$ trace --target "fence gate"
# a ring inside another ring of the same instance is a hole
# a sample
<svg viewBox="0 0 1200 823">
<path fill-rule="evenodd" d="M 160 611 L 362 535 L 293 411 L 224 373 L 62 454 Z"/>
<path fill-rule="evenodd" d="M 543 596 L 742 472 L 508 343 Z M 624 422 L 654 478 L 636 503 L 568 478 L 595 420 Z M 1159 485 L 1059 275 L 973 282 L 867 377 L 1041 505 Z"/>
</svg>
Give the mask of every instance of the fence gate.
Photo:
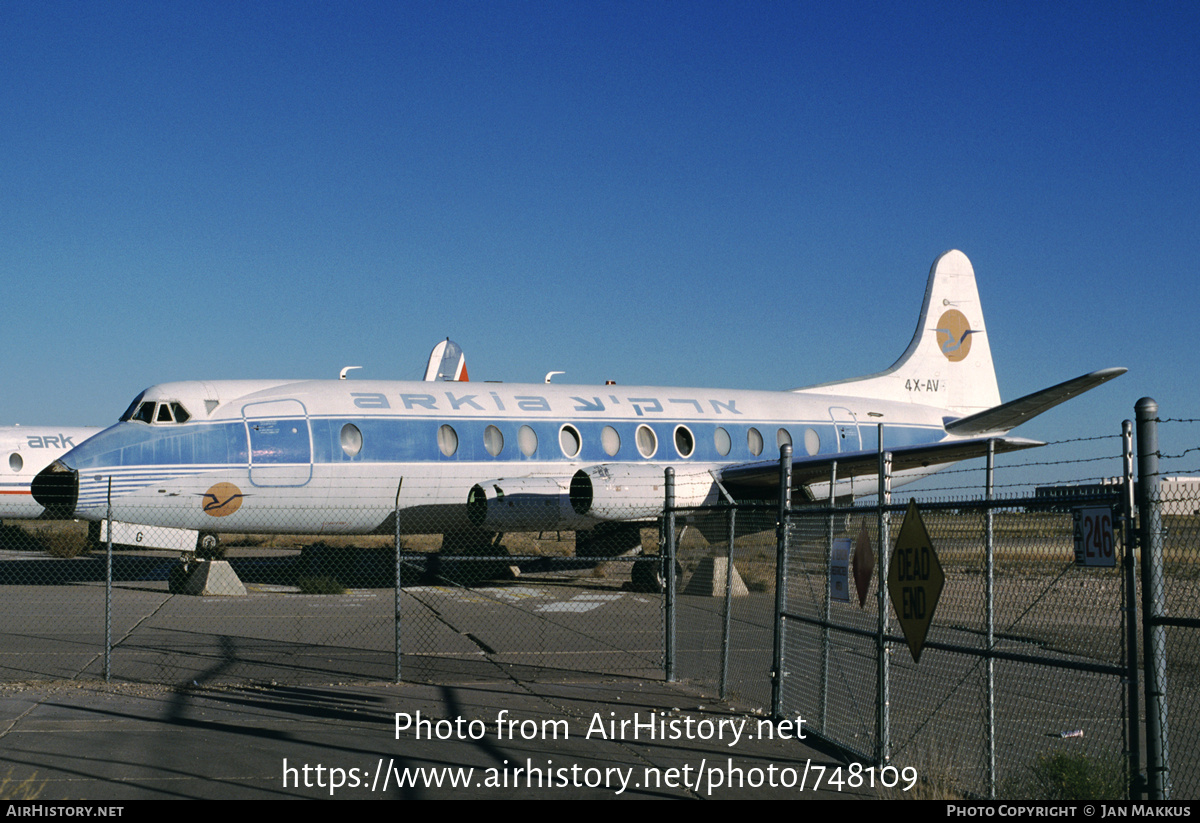
<svg viewBox="0 0 1200 823">
<path fill-rule="evenodd" d="M 781 648 L 773 709 L 777 716 L 803 716 L 805 728 L 866 762 L 916 768 L 923 780 L 982 797 L 1047 798 L 1043 779 L 1073 762 L 1082 762 L 1119 797 L 1125 795 L 1130 769 L 1138 769 L 1136 749 L 1130 747 L 1130 716 L 1137 717 L 1138 691 L 1130 692 L 1127 615 L 1135 604 L 1131 555 L 1125 563 L 1126 481 L 1090 495 L 924 502 L 918 508 L 944 575 L 944 584 L 917 663 L 896 618 L 886 581 L 907 504 L 869 506 L 788 508 L 784 517 L 787 552 L 778 583 L 784 593 L 777 629 Z M 1116 561 L 1110 566 L 1077 566 L 1075 532 L 1080 508 L 1111 512 L 1112 542 L 1097 541 L 1098 550 Z"/>
<path fill-rule="evenodd" d="M 1133 471 L 1133 423 L 1123 424 L 1122 477 L 1087 484 L 1046 487 L 1053 495 L 923 502 L 920 509 L 945 573 L 945 585 L 918 664 L 897 627 L 884 579 L 904 506 L 889 506 L 885 473 L 878 479 L 885 496 L 877 507 L 782 508 L 777 636 L 772 702 L 775 715 L 803 714 L 807 729 L 866 761 L 916 766 L 926 780 L 980 796 L 1045 799 L 1057 796 L 1051 780 L 1071 770 L 1085 773 L 1092 798 L 1195 799 L 1200 788 L 1200 641 L 1200 470 L 1194 468 L 1197 418 L 1160 418 L 1156 400 L 1137 401 L 1137 483 Z M 1107 553 L 1109 544 L 1085 527 L 1111 512 L 1113 566 L 1078 565 L 1075 551 Z M 872 556 L 859 555 L 859 571 L 871 570 L 859 603 L 852 558 L 869 544 Z M 1159 427 L 1183 442 L 1160 450 Z M 839 601 L 834 580 L 841 578 L 850 597 Z M 830 568 L 839 565 L 850 567 L 835 577 Z M 990 460 L 986 488 L 993 489 Z"/>
</svg>

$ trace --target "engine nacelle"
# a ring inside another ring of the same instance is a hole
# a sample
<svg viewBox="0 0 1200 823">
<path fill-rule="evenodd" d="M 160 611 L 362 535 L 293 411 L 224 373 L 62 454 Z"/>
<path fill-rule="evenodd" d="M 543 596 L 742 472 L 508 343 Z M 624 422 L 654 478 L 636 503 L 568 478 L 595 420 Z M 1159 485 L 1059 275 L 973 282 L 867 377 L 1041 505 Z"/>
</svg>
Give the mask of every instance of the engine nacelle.
<svg viewBox="0 0 1200 823">
<path fill-rule="evenodd" d="M 656 518 L 663 513 L 665 503 L 664 466 L 656 464 L 602 464 L 577 471 L 571 481 L 569 494 L 571 507 L 575 514 L 605 520 L 638 520 Z M 676 469 L 675 482 L 675 504 L 681 508 L 714 504 L 719 500 L 718 490 L 712 475 L 706 471 Z"/>
<path fill-rule="evenodd" d="M 578 515 L 571 505 L 565 481 L 551 477 L 517 477 L 484 481 L 473 486 L 468 495 L 467 516 L 473 526 L 488 531 L 508 532 L 570 530 L 589 528 L 597 522 L 595 518 Z"/>
</svg>

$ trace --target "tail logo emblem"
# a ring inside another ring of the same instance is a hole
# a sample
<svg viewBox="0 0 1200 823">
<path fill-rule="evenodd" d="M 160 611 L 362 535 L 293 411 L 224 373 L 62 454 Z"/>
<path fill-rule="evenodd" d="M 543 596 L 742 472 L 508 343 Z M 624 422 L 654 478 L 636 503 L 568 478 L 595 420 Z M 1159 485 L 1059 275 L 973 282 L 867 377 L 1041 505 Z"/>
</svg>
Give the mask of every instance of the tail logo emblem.
<svg viewBox="0 0 1200 823">
<path fill-rule="evenodd" d="M 964 360 L 969 353 L 971 346 L 971 335 L 977 331 L 970 328 L 966 317 L 959 310 L 951 309 L 942 314 L 937 323 L 936 331 L 938 348 L 949 361 L 956 362 Z"/>
<path fill-rule="evenodd" d="M 213 486 L 203 494 L 203 511 L 210 516 L 219 517 L 224 517 L 232 514 L 239 510 L 244 496 L 238 487 L 229 482 L 221 482 Z"/>
</svg>

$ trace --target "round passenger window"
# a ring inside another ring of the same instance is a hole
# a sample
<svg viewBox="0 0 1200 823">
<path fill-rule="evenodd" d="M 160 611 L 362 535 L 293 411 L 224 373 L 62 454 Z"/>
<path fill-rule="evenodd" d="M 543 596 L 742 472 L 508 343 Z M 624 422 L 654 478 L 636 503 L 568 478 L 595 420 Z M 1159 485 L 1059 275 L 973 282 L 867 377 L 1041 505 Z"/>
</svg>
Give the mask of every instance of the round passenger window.
<svg viewBox="0 0 1200 823">
<path fill-rule="evenodd" d="M 619 433 L 611 426 L 606 426 L 602 429 L 601 436 L 602 446 L 606 454 L 610 456 L 615 456 L 619 452 L 621 443 Z"/>
<path fill-rule="evenodd" d="M 560 446 L 564 455 L 569 458 L 573 458 L 577 456 L 580 450 L 581 442 L 579 433 L 573 426 L 565 425 L 560 431 Z"/>
<path fill-rule="evenodd" d="M 363 442 L 360 430 L 353 424 L 347 423 L 342 428 L 340 434 L 340 441 L 341 447 L 346 455 L 353 458 L 359 454 L 361 450 Z"/>
<path fill-rule="evenodd" d="M 764 443 L 761 433 L 755 428 L 751 427 L 747 433 L 747 445 L 751 454 L 757 456 L 762 454 Z"/>
<path fill-rule="evenodd" d="M 818 432 L 811 428 L 805 430 L 804 439 L 805 450 L 808 455 L 816 455 L 820 449 L 820 440 Z"/>
<path fill-rule="evenodd" d="M 10 469 L 15 472 L 20 472 L 23 467 L 23 459 L 19 453 L 14 452 L 10 455 L 9 462 Z"/>
<path fill-rule="evenodd" d="M 694 451 L 695 442 L 691 431 L 685 426 L 681 426 L 676 427 L 674 434 L 675 446 L 678 454 L 682 457 L 686 458 L 691 456 Z"/>
<path fill-rule="evenodd" d="M 490 425 L 485 429 L 484 436 L 484 442 L 485 448 L 490 455 L 494 456 L 498 456 L 503 449 L 504 441 L 503 435 L 495 425 Z"/>
<path fill-rule="evenodd" d="M 458 446 L 458 439 L 457 434 L 453 428 L 449 425 L 443 424 L 438 431 L 438 446 L 443 455 L 448 457 L 452 456 L 456 453 Z"/>
<path fill-rule="evenodd" d="M 537 452 L 538 446 L 538 439 L 534 430 L 529 425 L 522 425 L 518 432 L 518 446 L 523 455 L 527 457 L 531 457 Z"/>
<path fill-rule="evenodd" d="M 717 427 L 714 432 L 714 445 L 718 453 L 722 456 L 727 456 L 731 449 L 731 439 L 728 431 L 721 427 Z"/>
<path fill-rule="evenodd" d="M 637 446 L 640 454 L 644 457 L 648 458 L 653 456 L 657 449 L 657 438 L 653 430 L 648 426 L 642 425 L 638 427 L 636 435 Z"/>
</svg>

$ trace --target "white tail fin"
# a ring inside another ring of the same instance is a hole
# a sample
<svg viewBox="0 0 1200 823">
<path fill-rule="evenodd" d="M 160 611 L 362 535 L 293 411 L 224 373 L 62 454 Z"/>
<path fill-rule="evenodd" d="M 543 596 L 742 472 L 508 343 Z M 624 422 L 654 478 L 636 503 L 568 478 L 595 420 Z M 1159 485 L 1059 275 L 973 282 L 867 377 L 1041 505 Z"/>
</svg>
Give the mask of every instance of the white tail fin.
<svg viewBox="0 0 1200 823">
<path fill-rule="evenodd" d="M 957 414 L 968 415 L 999 405 L 1000 397 L 973 269 L 967 257 L 960 251 L 950 250 L 938 257 L 931 268 L 917 329 L 907 349 L 897 361 L 884 372 L 854 379 L 801 388 L 794 391 L 878 398 L 893 401 L 904 401 L 945 408 Z"/>
</svg>

